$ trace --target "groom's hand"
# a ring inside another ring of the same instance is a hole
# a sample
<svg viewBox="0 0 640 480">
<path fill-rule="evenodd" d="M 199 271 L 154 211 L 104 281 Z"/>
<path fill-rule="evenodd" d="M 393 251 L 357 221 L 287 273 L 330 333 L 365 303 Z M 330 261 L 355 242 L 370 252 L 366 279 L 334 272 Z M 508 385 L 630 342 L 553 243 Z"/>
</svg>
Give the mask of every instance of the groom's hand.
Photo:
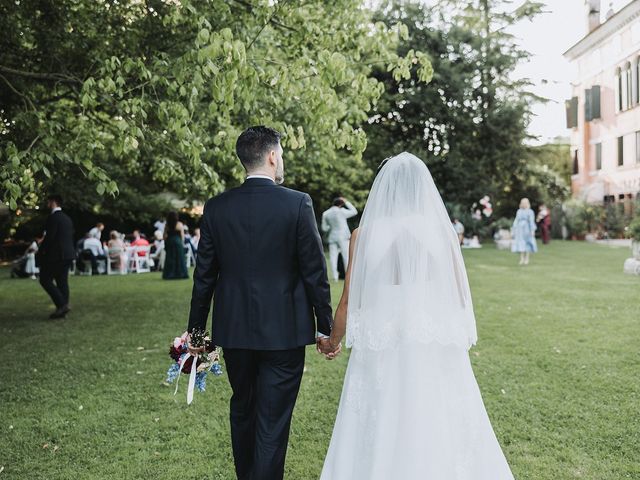
<svg viewBox="0 0 640 480">
<path fill-rule="evenodd" d="M 332 360 L 338 356 L 341 352 L 341 344 L 339 341 L 337 345 L 333 345 L 329 337 L 318 337 L 316 342 L 317 346 L 317 350 L 319 353 L 325 355 L 326 360 Z"/>
<path fill-rule="evenodd" d="M 341 352 L 342 345 L 340 341 L 337 345 L 338 346 L 330 345 L 332 351 L 324 356 L 328 360 L 332 360 L 336 358 Z"/>
<path fill-rule="evenodd" d="M 329 337 L 318 337 L 316 340 L 316 344 L 318 353 L 326 355 L 332 351 L 331 345 L 330 344 Z"/>
</svg>

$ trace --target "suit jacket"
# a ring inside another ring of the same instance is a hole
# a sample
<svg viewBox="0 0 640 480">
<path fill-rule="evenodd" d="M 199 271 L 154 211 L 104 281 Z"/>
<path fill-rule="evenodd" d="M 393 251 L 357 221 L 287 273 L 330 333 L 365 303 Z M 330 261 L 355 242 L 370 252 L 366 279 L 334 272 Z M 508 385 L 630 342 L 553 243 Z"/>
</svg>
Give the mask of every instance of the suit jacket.
<svg viewBox="0 0 640 480">
<path fill-rule="evenodd" d="M 279 186 L 269 179 L 255 178 L 248 180 L 242 185 L 207 201 L 201 221 L 201 236 L 199 242 L 189 320 L 189 331 L 195 328 L 205 329 L 212 298 L 215 291 L 212 334 L 215 344 L 222 347 L 261 350 L 280 350 L 291 349 L 315 342 L 316 330 L 326 335 L 330 335 L 332 319 L 331 300 L 323 248 L 309 195 Z"/>
<path fill-rule="evenodd" d="M 60 210 L 48 215 L 45 228 L 46 233 L 38 252 L 39 262 L 46 264 L 73 260 L 75 257 L 75 251 L 73 237 L 74 230 L 72 222 L 69 216 Z"/>
<path fill-rule="evenodd" d="M 341 207 L 333 206 L 324 212 L 322 216 L 322 228 L 323 232 L 328 233 L 327 238 L 327 242 L 337 242 L 347 240 L 351 237 L 351 233 L 347 221 L 348 218 L 354 217 L 358 213 L 356 208 L 349 202 L 345 202 L 345 206 Z"/>
</svg>

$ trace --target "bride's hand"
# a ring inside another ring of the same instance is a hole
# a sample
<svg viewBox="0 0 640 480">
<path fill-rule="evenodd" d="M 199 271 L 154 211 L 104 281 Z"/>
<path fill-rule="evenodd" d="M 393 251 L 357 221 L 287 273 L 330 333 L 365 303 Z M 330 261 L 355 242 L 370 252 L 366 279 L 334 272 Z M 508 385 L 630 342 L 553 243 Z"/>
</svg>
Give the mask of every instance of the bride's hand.
<svg viewBox="0 0 640 480">
<path fill-rule="evenodd" d="M 337 347 L 335 351 L 332 352 L 325 355 L 325 357 L 327 360 L 331 360 L 335 359 L 338 355 L 340 355 L 342 347 L 341 342 Z"/>
</svg>

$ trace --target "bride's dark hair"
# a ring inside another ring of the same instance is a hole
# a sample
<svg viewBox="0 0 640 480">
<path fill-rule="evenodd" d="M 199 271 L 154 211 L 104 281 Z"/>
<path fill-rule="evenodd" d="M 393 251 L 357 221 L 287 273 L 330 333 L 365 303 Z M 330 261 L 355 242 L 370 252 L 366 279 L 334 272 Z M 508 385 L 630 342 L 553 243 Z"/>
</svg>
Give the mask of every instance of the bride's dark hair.
<svg viewBox="0 0 640 480">
<path fill-rule="evenodd" d="M 389 156 L 382 160 L 377 169 L 376 174 L 380 172 L 380 171 L 393 156 Z"/>
</svg>

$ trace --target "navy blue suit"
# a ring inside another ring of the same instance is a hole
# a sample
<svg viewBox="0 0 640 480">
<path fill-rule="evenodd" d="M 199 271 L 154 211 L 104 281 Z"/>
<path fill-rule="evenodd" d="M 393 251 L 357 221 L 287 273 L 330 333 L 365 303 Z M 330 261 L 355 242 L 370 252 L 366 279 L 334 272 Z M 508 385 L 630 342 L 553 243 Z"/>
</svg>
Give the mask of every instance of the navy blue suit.
<svg viewBox="0 0 640 480">
<path fill-rule="evenodd" d="M 73 240 L 73 225 L 71 220 L 63 211 L 59 210 L 48 216 L 45 227 L 46 234 L 38 250 L 38 257 L 40 268 L 40 283 L 55 304 L 58 310 L 69 304 L 69 296 L 68 275 L 69 269 L 75 256 L 75 250 Z"/>
<path fill-rule="evenodd" d="M 211 199 L 206 203 L 200 226 L 201 233 L 195 270 L 188 329 L 205 329 L 213 297 L 212 334 L 214 343 L 222 347 L 233 394 L 230 405 L 232 440 L 237 477 L 242 480 L 277 480 L 282 478 L 291 417 L 301 380 L 304 363 L 304 346 L 315 343 L 316 331 L 330 335 L 332 314 L 329 285 L 323 248 L 310 197 L 306 194 L 278 186 L 267 178 L 250 178 L 241 186 Z"/>
</svg>

